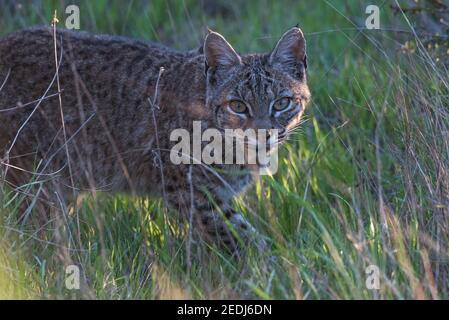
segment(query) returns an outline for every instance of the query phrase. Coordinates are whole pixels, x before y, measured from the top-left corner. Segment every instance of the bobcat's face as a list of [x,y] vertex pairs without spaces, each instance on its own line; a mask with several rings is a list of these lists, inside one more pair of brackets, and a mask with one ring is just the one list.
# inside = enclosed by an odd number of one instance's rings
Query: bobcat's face
[[306,81],[306,67],[305,44],[301,31],[297,28],[293,28],[283,36],[271,54],[263,55],[250,55],[239,57],[222,36],[211,32],[206,39],[204,52],[206,56],[207,70],[207,104],[214,112],[214,120],[218,129],[256,129],[266,129],[268,140],[273,129],[277,129],[277,141],[269,140],[271,146],[283,141],[298,126],[306,104],[311,96]]
[[242,59],[244,63],[227,82],[215,88],[216,94],[210,98],[210,105],[214,110],[215,121],[218,128],[225,129],[263,129],[268,130],[277,129],[279,141],[285,139],[289,133],[298,126],[306,104],[309,99],[310,94],[304,78],[295,79],[287,73],[275,69],[268,64],[266,56],[250,56]]

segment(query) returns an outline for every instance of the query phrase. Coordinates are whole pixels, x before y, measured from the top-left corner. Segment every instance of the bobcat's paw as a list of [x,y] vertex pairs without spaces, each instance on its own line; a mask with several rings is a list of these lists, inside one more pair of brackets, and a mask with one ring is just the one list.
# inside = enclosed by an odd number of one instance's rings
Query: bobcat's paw
[[236,232],[245,246],[253,246],[259,251],[265,251],[268,247],[268,242],[264,238],[250,223],[246,221],[241,214],[236,213],[229,218],[230,222]]
[[205,216],[201,219],[202,225],[202,229],[209,240],[227,251],[232,255],[238,258],[245,257],[248,247],[255,247],[258,252],[263,252],[268,248],[267,241],[261,237],[254,227],[245,220],[241,214],[237,213],[234,213],[226,219],[222,219],[219,215],[209,215]]

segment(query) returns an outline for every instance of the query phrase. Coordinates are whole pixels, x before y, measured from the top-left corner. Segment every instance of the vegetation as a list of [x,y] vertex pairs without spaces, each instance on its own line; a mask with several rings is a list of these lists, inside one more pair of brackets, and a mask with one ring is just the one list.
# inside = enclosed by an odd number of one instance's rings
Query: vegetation
[[[0,179],[0,298],[96,298],[100,299],[229,298],[296,299],[449,299],[449,78],[445,62],[449,52],[439,51],[440,59],[427,49],[432,38],[447,44],[448,38],[443,11],[437,11],[444,34],[428,34],[433,31],[419,29],[418,19],[409,2],[379,1],[381,30],[365,30],[365,1],[209,1],[99,1],[73,1],[80,6],[81,29],[104,33],[119,34],[162,42],[180,49],[199,48],[208,27],[221,33],[241,52],[270,50],[283,31],[298,23],[305,33],[308,47],[309,82],[313,97],[302,128],[281,151],[279,172],[273,177],[265,177],[234,205],[269,238],[272,247],[266,252],[249,251],[245,260],[237,261],[202,243],[186,243],[183,231],[155,199],[136,199],[123,196],[86,196],[76,208],[37,230],[32,224],[17,222],[17,211],[24,197],[19,191],[9,189]],[[0,35],[32,25],[49,23],[56,9],[62,26],[65,7],[58,1],[2,1],[0,5]],[[68,290],[65,285],[65,267],[71,264],[80,265],[82,277],[81,290]],[[380,290],[368,290],[366,284],[366,267],[376,265],[380,272]],[[440,1],[417,1],[416,6],[440,10]]]

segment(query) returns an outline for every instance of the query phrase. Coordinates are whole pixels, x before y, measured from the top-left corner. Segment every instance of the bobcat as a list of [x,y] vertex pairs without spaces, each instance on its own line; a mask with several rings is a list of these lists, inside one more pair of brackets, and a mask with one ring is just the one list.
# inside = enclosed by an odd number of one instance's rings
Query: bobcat
[[234,164],[210,166],[185,164],[175,165],[170,160],[170,133],[177,128],[191,130],[193,121],[201,121],[202,129],[277,129],[279,133],[276,144],[282,143],[299,124],[310,95],[306,80],[307,65],[304,35],[298,27],[293,27],[284,34],[270,53],[239,55],[220,33],[209,31],[200,50],[179,52],[159,44],[120,37],[57,29],[50,27],[36,27],[8,35],[0,40],[0,157],[2,161],[1,180],[17,190],[24,192],[23,186],[32,180],[39,186],[38,203],[47,212],[58,209],[60,201],[73,201],[77,193],[83,191],[101,191],[142,195],[160,195],[168,207],[186,217],[204,238],[237,253],[243,245],[255,239],[255,243],[264,246],[264,242],[244,218],[230,207],[231,199],[245,190],[258,176],[258,165]]

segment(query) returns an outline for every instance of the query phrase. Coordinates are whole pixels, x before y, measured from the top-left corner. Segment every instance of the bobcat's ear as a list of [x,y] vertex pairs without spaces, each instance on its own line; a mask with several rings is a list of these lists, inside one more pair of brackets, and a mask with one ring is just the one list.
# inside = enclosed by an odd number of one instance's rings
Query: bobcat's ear
[[306,55],[306,42],[302,31],[297,27],[293,27],[283,35],[270,55],[269,61],[272,66],[291,73],[296,77],[301,77],[303,70],[307,68]]
[[226,41],[224,37],[218,33],[211,31],[206,37],[204,43],[203,51],[205,55],[206,61],[206,66],[209,68],[230,67],[241,63],[241,58],[235,51],[230,44]]

